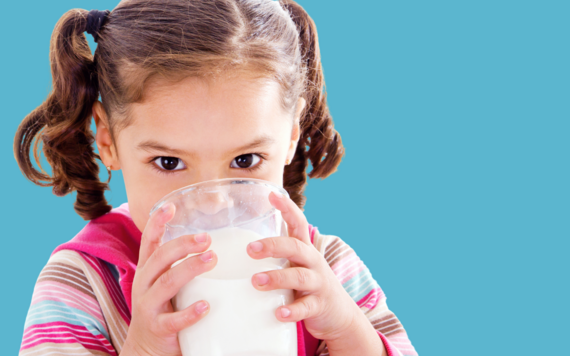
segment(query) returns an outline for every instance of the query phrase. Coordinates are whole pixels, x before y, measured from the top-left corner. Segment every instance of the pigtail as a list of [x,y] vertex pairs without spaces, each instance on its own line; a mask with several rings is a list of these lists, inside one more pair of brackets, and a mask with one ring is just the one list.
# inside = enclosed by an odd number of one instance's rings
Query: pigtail
[[[93,105],[98,98],[99,94],[95,63],[85,36],[82,32],[86,31],[88,11],[76,9],[67,12],[57,23],[51,38],[50,54],[53,88],[46,101],[24,118],[17,130],[14,142],[14,154],[22,173],[35,184],[42,186],[52,186],[54,195],[63,196],[76,189],[77,197],[74,207],[76,212],[87,221],[107,213],[111,209],[104,196],[104,191],[109,189],[107,184],[99,180],[99,168],[96,160],[101,158],[93,150],[94,137],[90,127]],[[43,152],[52,169],[52,176],[48,175],[41,167],[39,145],[40,139],[43,144]],[[34,143],[33,154],[40,171],[33,166],[30,158],[32,142]]]
[[317,31],[315,23],[303,8],[292,0],[281,0],[280,3],[283,8],[288,11],[297,28],[299,35],[301,54],[306,73],[306,86],[304,96],[307,103],[300,122],[302,132],[295,155],[290,165],[285,167],[284,177],[285,187],[292,199],[299,207],[303,208],[306,199],[303,194],[306,183],[306,170],[309,159],[313,168],[309,174],[309,178],[325,178],[335,172],[344,154],[344,148],[339,134],[334,128],[333,122],[326,101],[325,83],[320,54]]

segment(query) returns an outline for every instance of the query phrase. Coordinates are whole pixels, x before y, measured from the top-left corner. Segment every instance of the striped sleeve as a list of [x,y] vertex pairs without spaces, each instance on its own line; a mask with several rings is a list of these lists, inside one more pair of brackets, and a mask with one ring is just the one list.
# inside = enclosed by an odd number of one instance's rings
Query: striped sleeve
[[118,284],[108,266],[94,258],[77,252],[63,250],[53,255],[41,272],[35,286],[30,307],[26,318],[23,337],[19,354],[23,356],[50,355],[118,355],[117,346],[122,346],[130,317],[125,309],[118,300],[113,300],[112,294],[117,293]]
[[[368,269],[356,254],[352,248],[338,237],[330,235],[322,235],[317,232],[314,236],[313,244],[322,254],[346,291],[367,317],[379,335],[385,346],[388,356],[418,356],[417,352],[412,345],[404,328],[394,313],[387,308],[386,297],[379,285],[374,279]],[[329,355],[326,343],[321,341],[315,355],[322,356]]]

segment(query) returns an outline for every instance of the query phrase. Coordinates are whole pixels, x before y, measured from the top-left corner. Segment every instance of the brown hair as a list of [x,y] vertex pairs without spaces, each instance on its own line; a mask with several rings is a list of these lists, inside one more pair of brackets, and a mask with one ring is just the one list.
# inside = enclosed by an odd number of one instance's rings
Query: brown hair
[[[98,47],[92,57],[84,32],[87,26],[87,11],[78,9],[67,12],[58,22],[52,35],[50,53],[53,89],[44,103],[23,119],[17,131],[14,143],[15,157],[23,174],[35,184],[53,187],[54,194],[61,196],[77,190],[76,212],[86,220],[97,218],[112,209],[103,196],[109,185],[100,181],[93,134],[90,129],[93,105],[100,94],[103,106],[109,118],[112,133],[130,124],[129,103],[141,101],[146,83],[156,76],[172,78],[182,75],[204,77],[248,70],[280,82],[283,108],[291,109],[301,95],[308,102],[301,116],[301,135],[294,158],[284,171],[284,187],[298,206],[303,208],[305,201],[303,193],[307,180],[306,171],[309,159],[313,167],[309,178],[325,178],[336,170],[344,153],[340,136],[334,128],[327,104],[316,26],[304,9],[292,0],[273,1],[269,0],[124,0],[109,14],[98,35]],[[39,141],[43,141],[43,152],[52,169],[51,177],[41,168]],[[41,171],[33,167],[30,157],[32,143],[35,160]]]

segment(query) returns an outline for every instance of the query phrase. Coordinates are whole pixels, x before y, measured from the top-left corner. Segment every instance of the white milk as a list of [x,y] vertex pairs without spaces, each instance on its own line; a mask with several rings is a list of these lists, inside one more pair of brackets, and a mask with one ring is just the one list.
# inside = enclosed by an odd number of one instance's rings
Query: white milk
[[184,286],[173,300],[173,305],[176,310],[181,310],[200,300],[207,300],[210,305],[210,313],[196,324],[180,332],[178,336],[183,356],[297,356],[297,339],[296,324],[292,322],[283,323],[276,319],[275,311],[279,306],[289,304],[293,301],[293,291],[289,290],[257,291],[252,285],[251,278],[253,274],[263,271],[285,268],[289,266],[286,260],[270,258],[255,261],[246,253],[247,243],[264,238],[254,232],[238,228],[225,228],[209,232],[212,242],[210,248],[218,255],[218,263],[214,269],[195,278]]

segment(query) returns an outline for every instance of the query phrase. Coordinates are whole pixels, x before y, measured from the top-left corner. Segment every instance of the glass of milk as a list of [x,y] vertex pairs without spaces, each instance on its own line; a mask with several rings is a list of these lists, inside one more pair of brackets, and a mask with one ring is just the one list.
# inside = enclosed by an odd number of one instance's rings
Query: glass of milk
[[210,248],[218,255],[217,265],[210,271],[196,277],[185,285],[172,300],[175,310],[181,310],[200,300],[207,300],[210,305],[210,313],[196,324],[179,332],[178,337],[183,356],[297,356],[297,341],[296,322],[280,322],[275,316],[275,310],[280,306],[290,304],[293,300],[293,290],[257,291],[250,280],[255,273],[289,267],[289,260],[270,258],[254,260],[246,253],[248,243],[267,237],[288,236],[287,227],[279,211],[272,207],[267,196],[272,191],[288,195],[284,189],[264,180],[231,178],[202,182],[179,189],[169,194],[156,203],[150,214],[166,203],[171,202],[176,206],[175,216],[167,225],[162,241],[164,243],[184,235],[208,232],[212,240]]

